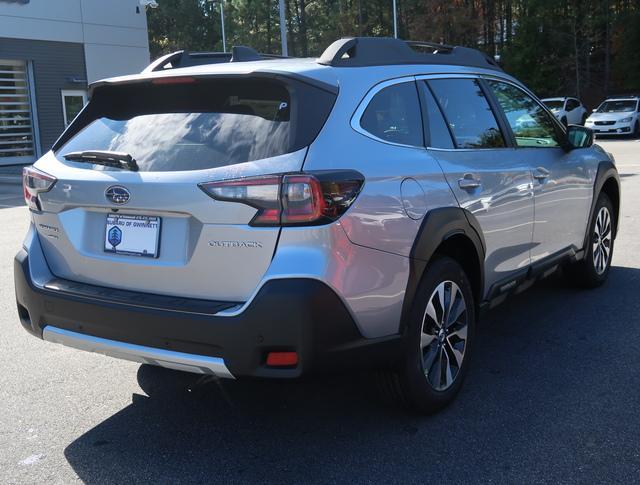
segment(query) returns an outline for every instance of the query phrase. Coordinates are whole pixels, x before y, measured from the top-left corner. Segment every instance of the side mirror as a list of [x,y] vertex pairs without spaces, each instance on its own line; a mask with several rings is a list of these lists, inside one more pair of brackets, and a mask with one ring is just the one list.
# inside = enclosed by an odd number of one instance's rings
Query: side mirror
[[570,149],[587,148],[592,146],[594,142],[594,135],[592,130],[583,126],[577,125],[570,125],[567,129],[567,138],[568,144]]

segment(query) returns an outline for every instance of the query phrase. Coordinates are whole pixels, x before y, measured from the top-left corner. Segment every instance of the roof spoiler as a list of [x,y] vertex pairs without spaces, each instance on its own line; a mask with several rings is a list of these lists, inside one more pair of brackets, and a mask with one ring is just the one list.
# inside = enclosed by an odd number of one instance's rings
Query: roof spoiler
[[355,67],[412,64],[450,64],[483,68],[503,71],[496,60],[479,50],[458,46],[453,46],[423,41],[405,41],[400,39],[390,38],[360,37],[347,37],[334,42],[325,50],[318,60],[320,64],[337,67]]
[[250,47],[242,46],[234,46],[231,53],[225,52],[190,52],[182,50],[171,53],[161,57],[154,61],[141,72],[148,73],[172,69],[202,65],[235,62],[244,62],[283,58],[282,56],[260,53]]

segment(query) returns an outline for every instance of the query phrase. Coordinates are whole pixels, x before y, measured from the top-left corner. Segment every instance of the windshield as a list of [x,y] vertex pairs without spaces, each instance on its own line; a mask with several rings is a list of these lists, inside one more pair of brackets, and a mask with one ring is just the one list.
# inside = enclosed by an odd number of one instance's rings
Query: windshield
[[635,111],[637,102],[633,100],[621,100],[617,101],[606,101],[598,108],[597,112],[602,113],[627,112]]
[[554,100],[547,100],[542,102],[550,109],[553,110],[559,110],[563,109],[564,105],[564,101]]
[[[272,81],[246,80],[205,81],[199,84],[157,86],[146,84],[113,89],[106,101],[98,96],[91,108],[94,112],[73,136],[56,149],[58,160],[79,166],[78,162],[64,161],[64,155],[70,152],[103,150],[130,154],[136,161],[141,171],[174,171],[208,169],[268,158],[295,151],[309,144],[317,134],[333,104],[332,95],[312,87],[305,88],[320,92],[312,96],[329,103],[322,108],[304,99],[304,88],[298,88],[294,97],[284,84]],[[111,166],[83,164],[96,170],[119,170]],[[298,105],[304,102],[306,109],[302,115]]]

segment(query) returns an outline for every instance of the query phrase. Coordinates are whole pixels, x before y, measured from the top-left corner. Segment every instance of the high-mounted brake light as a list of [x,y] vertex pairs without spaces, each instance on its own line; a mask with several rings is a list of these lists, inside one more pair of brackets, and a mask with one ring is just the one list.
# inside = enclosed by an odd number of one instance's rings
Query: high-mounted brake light
[[23,187],[24,199],[30,209],[40,211],[41,207],[39,199],[39,194],[47,192],[53,187],[57,180],[56,178],[32,167],[25,167],[23,170]]
[[329,223],[336,220],[350,207],[362,188],[364,177],[356,171],[335,171],[326,172],[264,176],[205,183],[198,186],[215,200],[243,203],[259,210],[249,224],[253,226],[266,226],[317,225]]
[[181,76],[179,77],[174,76],[170,77],[161,77],[155,78],[151,80],[151,84],[156,85],[164,85],[185,84],[191,84],[196,82],[196,78],[188,76]]

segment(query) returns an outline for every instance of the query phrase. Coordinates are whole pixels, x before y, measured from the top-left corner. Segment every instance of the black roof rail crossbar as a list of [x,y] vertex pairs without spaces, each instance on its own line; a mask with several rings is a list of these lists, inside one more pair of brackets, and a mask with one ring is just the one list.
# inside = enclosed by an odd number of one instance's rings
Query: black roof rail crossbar
[[[390,38],[362,37],[352,37],[340,39],[331,44],[317,61],[321,64],[337,67],[355,67],[408,64],[450,64],[491,69],[502,71],[502,69],[494,59],[478,50],[459,46],[451,46],[429,42],[415,41],[405,41],[400,39]],[[430,52],[418,52],[422,50],[430,50]]]
[[283,58],[283,56],[259,53],[250,47],[242,46],[234,46],[231,53],[225,52],[190,52],[183,50],[174,52],[161,57],[153,62],[141,72],[146,73],[160,71],[167,69],[171,69],[201,65],[234,62],[245,62],[272,59]]

